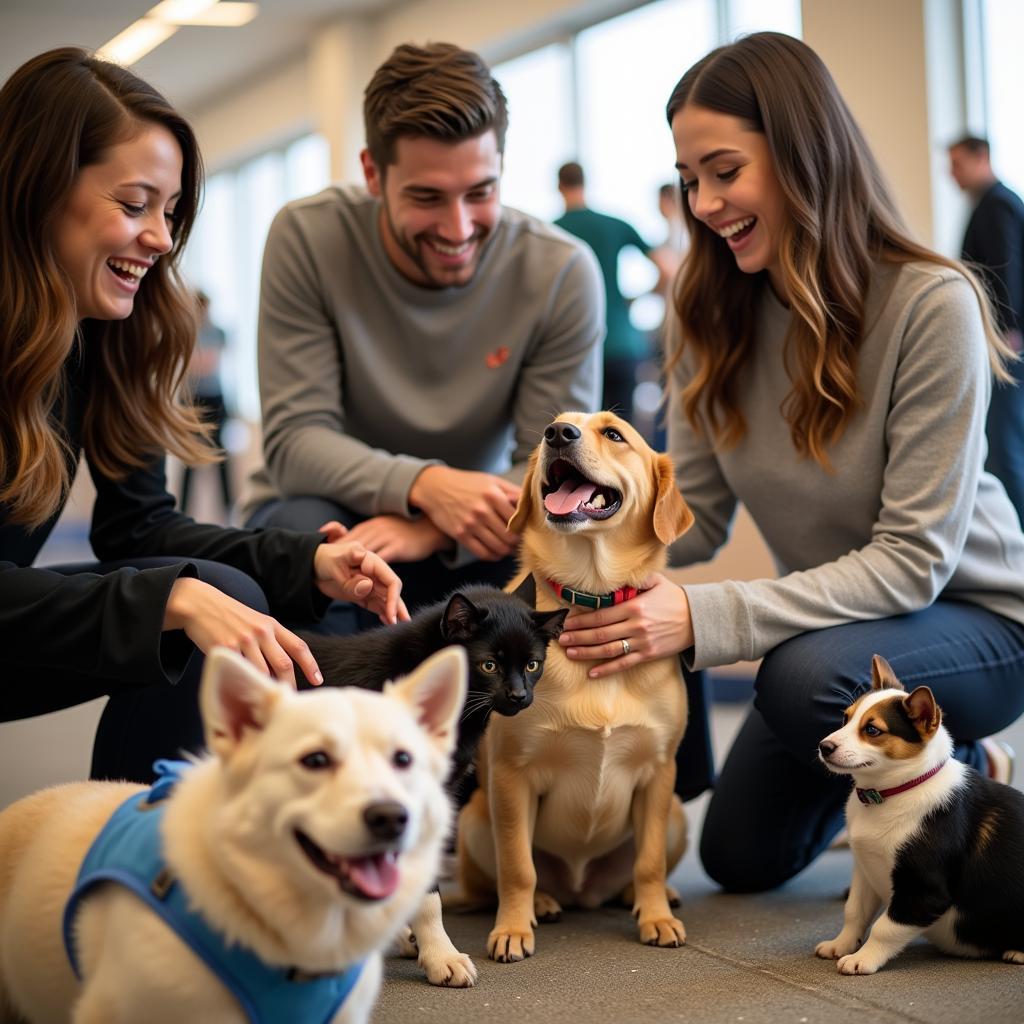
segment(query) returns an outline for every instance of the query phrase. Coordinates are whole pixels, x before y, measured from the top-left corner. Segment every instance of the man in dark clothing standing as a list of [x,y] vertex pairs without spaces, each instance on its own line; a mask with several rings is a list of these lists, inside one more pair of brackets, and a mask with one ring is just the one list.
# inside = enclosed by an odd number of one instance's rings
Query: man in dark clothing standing
[[[992,297],[999,328],[1013,350],[1021,354],[1024,319],[1024,201],[998,180],[991,167],[989,143],[984,139],[968,135],[949,146],[951,174],[960,188],[971,196],[975,203],[964,237],[962,259],[980,271]],[[986,467],[1003,482],[1020,518],[1024,523],[1024,392],[1020,387],[1024,374],[1019,363],[1012,371],[1018,379],[1018,387],[1002,385],[994,388],[986,427],[989,449]]]
[[588,208],[584,196],[584,172],[579,163],[564,164],[558,171],[558,188],[565,204],[566,213],[553,223],[585,242],[593,251],[601,268],[606,294],[606,331],[603,353],[603,377],[602,408],[612,410],[631,422],[633,418],[633,394],[636,384],[636,371],[640,363],[651,356],[650,339],[630,321],[629,302],[622,293],[618,279],[618,257],[623,248],[631,246],[650,258],[653,250],[630,224],[620,219]]

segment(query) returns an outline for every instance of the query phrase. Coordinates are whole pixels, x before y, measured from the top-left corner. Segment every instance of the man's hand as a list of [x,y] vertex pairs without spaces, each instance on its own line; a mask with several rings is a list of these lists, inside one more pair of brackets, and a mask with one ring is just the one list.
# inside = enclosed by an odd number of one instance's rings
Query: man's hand
[[485,561],[496,561],[514,553],[519,539],[505,528],[514,511],[520,494],[520,487],[494,474],[459,470],[444,466],[431,465],[425,468],[414,481],[409,494],[410,503],[424,512],[438,529],[464,546],[478,558]]
[[409,520],[397,515],[383,515],[368,519],[354,526],[347,534],[350,539],[356,541],[388,562],[418,562],[443,549],[451,544],[450,539],[425,516],[417,520]]
[[315,581],[320,590],[329,597],[357,604],[377,614],[383,623],[392,624],[400,620],[408,620],[409,616],[400,594],[402,584],[395,572],[380,556],[366,549],[364,545],[346,536],[342,539],[321,544],[316,550],[314,558]]

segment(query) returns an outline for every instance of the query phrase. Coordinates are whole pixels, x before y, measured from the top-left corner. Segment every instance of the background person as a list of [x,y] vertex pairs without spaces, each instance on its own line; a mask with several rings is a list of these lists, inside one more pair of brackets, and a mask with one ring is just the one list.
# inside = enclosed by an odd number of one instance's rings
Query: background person
[[[949,148],[951,174],[961,189],[970,195],[974,205],[964,236],[962,258],[983,276],[991,297],[999,328],[1010,347],[1017,353],[1021,353],[1024,322],[1024,204],[1019,196],[997,179],[991,165],[988,140],[967,135]],[[985,429],[989,446],[986,468],[1003,482],[1020,519],[1024,522],[1024,393],[1021,389],[1020,363],[1013,367],[1014,382],[994,388]]]
[[709,804],[699,851],[707,874],[729,890],[752,891],[776,887],[810,863],[840,830],[850,783],[826,772],[816,759],[817,743],[840,724],[845,709],[870,686],[872,654],[884,654],[905,684],[931,686],[957,744],[956,757],[984,771],[1008,767],[1005,754],[984,738],[1013,722],[1024,708],[1024,536],[1002,484],[982,468],[985,417],[993,374],[1005,379],[1004,347],[978,284],[961,266],[911,241],[896,212],[873,156],[823,63],[804,43],[779,33],[757,33],[711,52],[682,77],[668,103],[692,244],[678,287],[670,362],[670,442],[679,484],[697,521],[672,550],[675,565],[708,560],[728,536],[738,502],[745,504],[779,565],[780,578],[677,586],[659,574],[636,600],[570,619],[560,640],[574,659],[612,659],[590,671],[595,678],[645,660],[680,653],[693,670],[761,657],[752,709],[729,752]]
[[[264,467],[254,476],[245,509],[249,525],[314,529],[331,520],[353,528],[350,536],[401,567],[405,598],[413,609],[473,580],[501,585],[513,575],[515,539],[507,530],[529,454],[555,409],[594,409],[598,401],[603,308],[598,265],[588,249],[532,217],[501,206],[499,191],[507,116],[503,92],[480,57],[448,43],[399,46],[375,73],[365,92],[366,147],[361,156],[367,188],[335,187],[284,207],[273,223],[265,250],[259,315],[259,373],[264,422]],[[350,629],[356,624],[333,620],[331,628]]]
[[[311,679],[319,671],[305,644],[278,620],[312,621],[331,598],[357,601],[390,622],[403,615],[398,578],[382,560],[349,538],[331,543],[323,535],[231,530],[197,523],[176,512],[164,478],[165,451],[198,463],[211,459],[195,410],[177,399],[195,337],[194,302],[179,282],[176,267],[196,214],[203,171],[192,130],[161,95],[129,71],[73,47],[46,52],[19,68],[0,90],[0,637],[5,655],[5,684],[0,692],[0,720],[28,717],[109,695],[95,739],[92,776],[148,781],[153,760],[200,748],[203,738],[196,694],[203,655],[216,645],[229,647],[278,678],[294,682],[293,657]],[[41,569],[31,565],[66,504],[81,454],[97,487],[90,536],[97,563]]]

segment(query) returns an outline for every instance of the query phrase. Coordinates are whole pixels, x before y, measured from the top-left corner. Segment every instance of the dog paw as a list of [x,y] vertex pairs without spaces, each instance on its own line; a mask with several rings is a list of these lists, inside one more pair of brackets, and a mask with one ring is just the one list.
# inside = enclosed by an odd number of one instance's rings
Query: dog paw
[[408,959],[416,959],[419,955],[419,951],[415,936],[409,927],[405,927],[397,936],[395,942],[395,951],[398,956]]
[[477,969],[471,958],[466,954],[456,952],[448,956],[434,957],[421,956],[419,962],[430,984],[438,986],[463,988],[474,987],[477,977]]
[[678,947],[685,944],[686,936],[684,925],[679,919],[670,916],[665,917],[639,921],[640,941],[647,945],[655,945],[661,947]]
[[839,973],[846,975],[867,975],[874,974],[883,965],[884,961],[880,961],[874,957],[866,955],[861,951],[843,956],[838,960],[837,967]]
[[545,892],[538,890],[534,896],[534,911],[535,921],[541,923],[553,923],[561,920],[562,910],[560,904]]
[[860,938],[848,939],[842,933],[834,939],[818,943],[815,949],[815,955],[820,958],[835,960],[853,953],[861,946]]
[[666,898],[670,907],[674,909],[681,906],[681,898],[679,893],[673,886],[666,884]]
[[1024,952],[1015,950],[1007,950],[1002,955],[1002,961],[1013,964],[1024,964]]
[[532,928],[518,929],[510,929],[495,927],[488,936],[487,947],[488,956],[499,963],[510,963],[520,961],[532,955],[534,951],[534,936]]

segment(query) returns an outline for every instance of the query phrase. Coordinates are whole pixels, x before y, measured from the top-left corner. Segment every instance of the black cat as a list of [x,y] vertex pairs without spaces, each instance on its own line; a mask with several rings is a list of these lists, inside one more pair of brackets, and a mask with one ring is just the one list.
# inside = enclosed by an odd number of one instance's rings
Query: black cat
[[382,690],[385,682],[408,674],[426,658],[446,646],[457,644],[467,649],[469,665],[469,683],[466,704],[459,724],[458,741],[447,789],[458,800],[492,709],[505,716],[515,715],[532,704],[534,686],[542,674],[548,642],[560,634],[568,609],[545,612],[535,611],[535,583],[531,574],[512,594],[484,585],[464,587],[447,598],[418,612],[409,621],[346,636],[302,634],[316,659],[326,684]]

